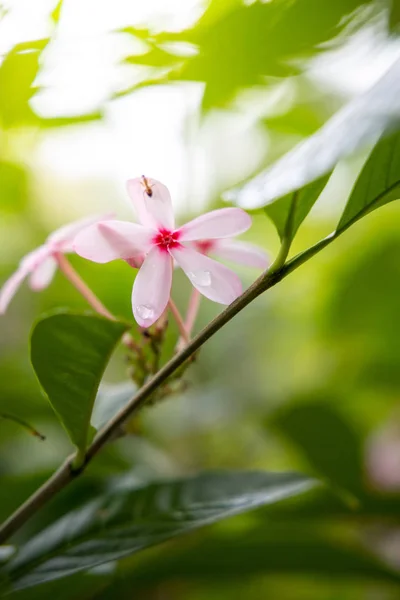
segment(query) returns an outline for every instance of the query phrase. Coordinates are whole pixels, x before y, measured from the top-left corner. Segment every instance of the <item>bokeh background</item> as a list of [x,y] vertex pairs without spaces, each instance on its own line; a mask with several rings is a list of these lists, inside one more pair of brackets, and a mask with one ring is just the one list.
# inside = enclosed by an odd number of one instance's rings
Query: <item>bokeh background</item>
[[[400,356],[400,206],[393,202],[357,224],[339,240],[247,308],[205,345],[190,372],[188,390],[144,411],[134,424],[134,434],[106,449],[81,480],[57,498],[20,533],[21,540],[117,479],[166,477],[219,468],[298,470],[331,479],[335,491],[283,507],[232,520],[92,572],[15,594],[15,598],[88,598],[211,599],[397,599],[400,594],[395,578],[363,563],[365,556],[393,569],[400,568]],[[0,283],[11,274],[24,254],[40,244],[55,227],[90,213],[114,210],[122,218],[130,218],[131,212],[124,181],[144,173],[168,184],[180,222],[205,210],[223,206],[222,192],[251,176],[319,128],[341,105],[370,87],[400,55],[396,3],[361,0],[272,0],[264,3],[235,0],[149,0],[145,3],[128,1],[10,0],[0,6]],[[3,520],[72,452],[67,438],[40,389],[29,361],[29,333],[37,316],[57,306],[86,310],[84,302],[59,273],[50,288],[39,295],[23,286],[0,323],[0,411],[25,419],[47,437],[43,443],[13,422],[0,418],[0,516]],[[334,230],[348,195],[367,154],[367,149],[338,166],[328,187],[301,228],[291,251],[295,254]],[[135,273],[125,262],[100,266],[72,257],[73,264],[114,314],[131,320],[130,293]],[[277,234],[263,212],[256,211],[253,228],[243,237],[276,254],[279,247]],[[118,383],[128,378],[122,350],[118,352],[107,372],[107,382]],[[176,276],[172,296],[184,311],[191,288],[182,274]],[[197,330],[219,312],[220,307],[203,300]],[[239,269],[245,286],[255,279],[258,271]],[[178,333],[171,323],[167,345],[171,349]],[[356,513],[360,497],[365,510]]]

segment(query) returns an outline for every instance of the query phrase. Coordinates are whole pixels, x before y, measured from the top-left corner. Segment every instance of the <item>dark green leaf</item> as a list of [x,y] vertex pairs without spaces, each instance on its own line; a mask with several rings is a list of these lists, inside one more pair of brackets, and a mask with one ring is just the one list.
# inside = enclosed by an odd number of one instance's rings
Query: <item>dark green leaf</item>
[[300,494],[313,487],[316,481],[300,475],[289,473],[240,472],[215,472],[179,480],[140,485],[132,489],[122,487],[86,505],[81,509],[68,514],[40,533],[20,549],[18,556],[4,567],[16,590],[92,568],[97,565],[124,557],[171,538],[232,516]]
[[400,106],[398,100],[400,96],[400,60],[398,60],[370,90],[353,100],[340,110],[315,134],[298,145],[274,164],[240,189],[233,190],[230,194],[238,203],[247,208],[261,208],[275,199],[299,188],[332,170],[340,159],[353,153],[358,149],[375,140],[386,130],[394,125],[398,127],[400,116]]
[[33,331],[31,341],[31,360],[37,376],[51,403],[73,442],[80,449],[84,449],[87,443],[91,414],[98,387],[112,352],[123,334],[130,327],[125,323],[107,320],[101,317],[58,313],[43,319],[37,323]]
[[277,230],[281,241],[284,236],[291,242],[296,234],[298,229],[319,197],[326,185],[330,176],[329,175],[309,184],[300,190],[287,195],[279,199],[272,204],[266,206],[264,210],[267,215],[273,222]]
[[129,381],[118,384],[103,384],[99,389],[93,410],[91,421],[92,425],[97,429],[99,429],[105,425],[111,418],[131,400],[138,388],[130,381]]
[[327,404],[315,403],[306,405],[301,404],[287,408],[277,413],[272,419],[272,424],[297,447],[298,451],[304,455],[312,467],[318,474],[331,481],[334,485],[359,495],[363,493],[363,461],[361,443],[353,429],[340,414]]
[[400,24],[400,0],[392,0],[391,3],[390,13],[389,20],[389,26],[391,30],[396,30],[397,32]]
[[356,182],[340,221],[337,229],[339,233],[370,212],[390,202],[400,198],[400,132],[387,138],[381,139],[372,152]]
[[98,599],[101,592],[107,584],[112,582],[112,576],[110,573],[106,574],[96,573],[98,574],[88,573],[79,573],[68,578],[68,584],[62,580],[52,581],[45,584],[43,586],[17,591],[5,597],[15,600],[44,600],[53,598],[57,600],[91,600]]

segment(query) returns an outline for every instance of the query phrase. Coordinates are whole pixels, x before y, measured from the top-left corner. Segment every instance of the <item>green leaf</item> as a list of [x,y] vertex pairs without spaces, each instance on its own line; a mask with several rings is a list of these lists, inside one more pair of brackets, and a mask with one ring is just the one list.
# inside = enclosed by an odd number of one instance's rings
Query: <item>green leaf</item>
[[298,145],[275,163],[242,187],[229,192],[235,201],[244,207],[252,209],[263,207],[277,198],[299,188],[332,170],[340,159],[352,154],[358,149],[374,141],[393,125],[399,127],[400,109],[398,99],[400,95],[400,58],[393,65],[372,88],[350,102],[340,110],[316,133]]
[[299,452],[304,455],[311,466],[319,475],[327,479],[336,486],[353,493],[357,496],[363,495],[363,459],[360,439],[343,417],[334,408],[322,403],[313,403],[305,405],[292,406],[280,411],[273,416],[271,421],[272,425],[294,444]]
[[309,104],[303,103],[294,105],[290,110],[283,114],[273,115],[266,117],[263,121],[269,132],[272,131],[282,135],[295,135],[305,137],[311,135],[322,126],[326,119],[321,113],[326,111],[322,111],[322,107],[315,106],[316,101],[313,97],[314,102]]
[[390,202],[400,198],[400,132],[387,138],[382,138],[375,147],[363,168],[357,180],[341,218],[337,230],[338,234],[345,229],[370,212]]
[[123,334],[130,326],[125,323],[107,320],[101,317],[58,313],[38,321],[33,331],[31,341],[31,360],[37,376],[50,401],[53,408],[63,424],[73,443],[82,451],[86,448],[92,410],[99,384],[112,352]]
[[398,30],[400,23],[400,0],[392,0],[391,5],[389,17],[389,26],[391,30],[396,30],[398,34]]
[[152,67],[165,67],[174,65],[183,61],[183,57],[172,54],[156,46],[155,46],[147,52],[142,54],[128,56],[124,60],[125,63]]
[[309,184],[300,190],[287,195],[281,198],[264,208],[265,212],[275,225],[281,240],[285,237],[290,241],[292,241],[298,229],[319,197],[326,185],[330,175],[321,178]]
[[0,564],[8,561],[13,554],[15,553],[16,549],[14,546],[8,545],[1,545],[0,548]]
[[59,0],[56,4],[52,12],[51,13],[51,18],[55,24],[59,24],[58,23],[60,19],[61,13],[63,6],[64,0]]
[[9,597],[13,600],[42,600],[54,598],[58,600],[98,600],[102,591],[107,584],[111,584],[113,579],[112,574],[90,573],[78,573],[68,579],[67,585],[64,580],[51,581],[39,587],[33,587],[28,590],[21,590],[10,594]]
[[87,113],[80,115],[63,116],[47,118],[43,117],[37,117],[36,121],[37,125],[43,128],[47,128],[64,127],[81,124],[90,123],[101,120],[104,116],[102,111],[96,111],[91,113]]
[[71,512],[37,535],[21,548],[17,557],[11,560],[4,569],[4,573],[11,579],[14,589],[25,588],[91,568],[97,565],[130,555],[145,548],[232,516],[303,493],[316,485],[315,481],[302,475],[290,473],[242,472],[217,472],[202,474],[185,479],[147,484],[129,488],[122,486],[75,511]]
[[126,406],[126,405],[133,397],[138,388],[134,383],[129,381],[117,384],[102,384],[98,392],[94,406],[91,421],[94,428],[99,429],[103,427],[108,421],[112,419],[119,410]]
[[37,90],[33,85],[39,71],[39,63],[42,51],[48,43],[48,39],[22,43],[14,47],[6,56],[0,67],[0,122],[4,128],[9,128],[21,125],[31,124],[35,121],[36,117],[29,104],[29,101]]
[[[195,45],[199,52],[172,71],[169,80],[178,81],[194,81],[204,83],[203,110],[227,105],[241,90],[254,86],[269,85],[271,78],[298,74],[301,69],[301,60],[321,52],[321,46],[342,31],[349,21],[349,17],[356,9],[373,0],[338,0],[328,3],[317,0],[275,0],[271,2],[256,2],[246,3],[241,0],[211,0],[202,16],[195,25],[186,30],[177,32],[163,32],[154,36],[149,32],[126,28],[131,34],[144,38],[148,35],[158,42],[180,41]],[[357,26],[363,21],[362,15],[358,15]],[[163,83],[169,83],[166,77]]]

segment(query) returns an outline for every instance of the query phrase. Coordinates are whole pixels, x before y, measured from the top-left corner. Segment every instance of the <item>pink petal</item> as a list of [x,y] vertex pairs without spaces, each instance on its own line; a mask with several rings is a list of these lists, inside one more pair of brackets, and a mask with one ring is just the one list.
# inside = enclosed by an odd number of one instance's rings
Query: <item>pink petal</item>
[[193,285],[198,291],[211,300],[223,304],[229,304],[235,300],[242,292],[242,285],[238,276],[231,270],[210,258],[188,247],[181,246],[169,250],[172,255],[188,277]]
[[51,282],[53,278],[57,268],[57,261],[51,256],[49,256],[44,260],[32,271],[29,282],[31,289],[35,291],[40,291],[47,287]]
[[31,272],[39,266],[43,261],[47,259],[51,252],[46,245],[42,245],[29,253],[20,261],[20,266],[24,269],[27,274]]
[[24,279],[48,257],[48,249],[44,246],[40,246],[40,247],[29,253],[21,260],[18,268],[4,284],[0,292],[0,314],[4,314],[11,300],[17,291]]
[[106,263],[118,259],[130,259],[142,255],[148,251],[152,246],[152,240],[154,236],[154,232],[139,225],[129,222],[113,220],[115,221],[104,221],[87,227],[76,236],[73,245],[75,252],[79,255],[85,258],[98,263]]
[[270,258],[266,252],[261,248],[248,242],[228,240],[222,240],[217,242],[215,246],[211,251],[217,256],[241,265],[258,268],[265,270],[270,266]]
[[4,284],[0,291],[0,315],[5,313],[10,302],[25,278],[29,273],[21,267],[19,267]]
[[164,228],[172,231],[175,227],[174,216],[170,194],[168,188],[163,184],[155,179],[147,178],[146,179],[151,190],[151,197],[147,193],[142,178],[135,178],[127,182],[127,186],[128,192],[135,207],[140,223],[147,227]]
[[239,208],[225,208],[212,211],[207,213],[190,221],[179,229],[180,235],[180,241],[186,241],[230,237],[239,234],[247,230],[251,225],[251,218],[246,212]]
[[112,212],[107,214],[99,215],[93,215],[68,224],[58,229],[48,236],[46,241],[46,245],[50,245],[54,251],[65,252],[72,252],[73,249],[72,244],[75,237],[80,231],[93,224],[98,222],[113,219],[114,215]]
[[165,309],[169,300],[172,281],[172,260],[170,255],[157,247],[154,247],[145,259],[136,277],[133,288],[132,297],[132,305],[134,317],[140,326],[145,327],[149,327],[161,316]]

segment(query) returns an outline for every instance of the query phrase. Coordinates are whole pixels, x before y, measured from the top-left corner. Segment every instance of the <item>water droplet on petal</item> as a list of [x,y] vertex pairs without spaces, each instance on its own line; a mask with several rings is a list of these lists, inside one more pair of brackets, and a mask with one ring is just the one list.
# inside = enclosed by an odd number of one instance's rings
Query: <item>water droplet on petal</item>
[[144,323],[146,327],[146,322],[150,324],[152,324],[154,318],[155,312],[154,308],[150,305],[148,304],[146,305],[140,305],[136,307],[136,311],[138,316]]
[[202,270],[201,271],[189,272],[188,275],[193,284],[194,284],[201,287],[209,287],[212,283],[212,279],[211,272]]

